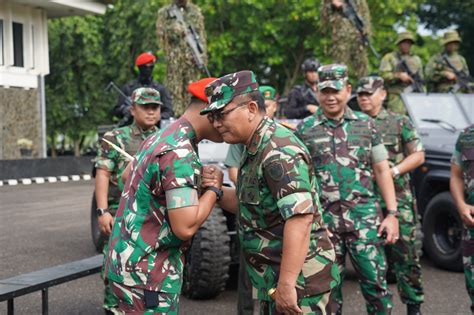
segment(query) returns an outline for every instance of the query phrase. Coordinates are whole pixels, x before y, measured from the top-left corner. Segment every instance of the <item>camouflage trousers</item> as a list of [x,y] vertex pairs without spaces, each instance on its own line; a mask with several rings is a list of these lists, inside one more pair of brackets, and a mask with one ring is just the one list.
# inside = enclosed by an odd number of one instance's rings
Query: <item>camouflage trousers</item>
[[387,104],[387,109],[395,113],[397,113],[405,115],[407,114],[407,111],[400,94],[390,93],[389,92]]
[[[383,242],[377,235],[377,227],[348,232],[336,233],[331,231],[334,235],[330,238],[334,245],[336,254],[336,258],[342,281],[345,275],[345,257],[347,253],[357,274],[361,288],[362,293],[365,299],[368,314],[390,314],[393,308],[392,295],[388,289],[386,278],[386,273],[387,269]],[[343,302],[342,289],[343,281],[334,290],[333,299],[331,302],[333,313],[342,314],[342,308]]]
[[395,272],[398,290],[401,300],[405,304],[419,304],[424,301],[424,297],[422,279],[422,274],[420,262],[416,249],[416,228],[417,220],[416,215],[411,207],[399,208],[400,215],[399,220],[400,238],[395,244],[386,246],[385,248],[388,264],[392,267]]
[[468,228],[464,227],[463,230],[462,249],[464,270],[466,286],[469,296],[471,300],[471,312],[474,312],[474,228]]
[[147,315],[156,314],[164,314],[177,315],[178,313],[179,294],[175,294],[163,292],[147,291],[138,288],[126,286],[115,282],[110,283],[113,293],[118,297],[119,303],[119,309],[122,314],[132,314],[136,315],[141,314]]
[[[331,303],[333,291],[329,291],[315,296],[306,297],[299,300],[298,304],[304,314],[327,315],[335,313],[331,311]],[[258,313],[262,315],[270,315],[283,314],[276,311],[276,303],[273,301],[268,301],[260,300],[256,308],[258,308]]]
[[238,276],[238,304],[237,302],[238,315],[250,315],[254,314],[254,303],[255,299],[253,297],[252,290],[252,286],[247,270],[246,263],[241,246],[240,249],[239,267]]
[[105,285],[104,294],[104,301],[102,307],[107,311],[113,314],[121,314],[118,309],[118,299],[112,291],[110,284],[104,276],[104,270],[106,258],[106,256],[108,252],[108,240],[106,240],[104,244],[103,252],[104,256],[104,259],[102,267],[101,275]]

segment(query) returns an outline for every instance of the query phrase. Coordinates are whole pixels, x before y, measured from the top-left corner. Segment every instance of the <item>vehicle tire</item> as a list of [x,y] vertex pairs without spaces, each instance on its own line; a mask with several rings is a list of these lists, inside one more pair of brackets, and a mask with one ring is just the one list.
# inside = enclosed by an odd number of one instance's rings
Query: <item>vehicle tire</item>
[[96,212],[97,207],[95,195],[95,190],[92,197],[91,208],[91,234],[93,243],[98,253],[102,253],[104,245],[106,241],[106,237],[101,233],[98,224],[98,220]]
[[193,299],[210,299],[215,297],[225,289],[226,282],[229,276],[230,254],[230,238],[227,232],[226,218],[223,214],[221,209],[215,208],[196,234],[193,239],[191,247],[186,255],[186,262],[184,270],[183,288],[182,293],[187,297]]
[[463,271],[462,260],[462,251],[461,247],[462,231],[462,222],[457,211],[457,209],[450,193],[446,191],[435,196],[428,204],[425,211],[423,219],[424,249],[426,253],[436,265],[444,269],[455,271]]

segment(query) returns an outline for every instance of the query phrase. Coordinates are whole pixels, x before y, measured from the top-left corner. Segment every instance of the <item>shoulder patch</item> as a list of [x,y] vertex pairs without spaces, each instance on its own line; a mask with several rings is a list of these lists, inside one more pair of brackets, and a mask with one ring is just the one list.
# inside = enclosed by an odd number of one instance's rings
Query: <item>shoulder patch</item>
[[281,162],[274,162],[270,164],[268,170],[270,176],[273,180],[277,182],[282,180],[285,174],[284,173],[284,168]]

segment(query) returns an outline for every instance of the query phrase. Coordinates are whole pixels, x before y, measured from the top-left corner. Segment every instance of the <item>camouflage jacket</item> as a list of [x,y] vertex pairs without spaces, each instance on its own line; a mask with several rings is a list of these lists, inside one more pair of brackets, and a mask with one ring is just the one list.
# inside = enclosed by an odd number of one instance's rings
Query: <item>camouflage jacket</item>
[[373,120],[364,113],[353,111],[347,107],[341,120],[337,122],[326,117],[320,107],[314,115],[307,118],[298,125],[296,134],[309,149],[314,165],[315,172],[321,192],[320,198],[323,208],[323,218],[331,231],[340,232],[359,230],[365,228],[374,228],[381,223],[382,215],[374,189],[374,184],[372,164],[387,159],[387,152],[383,145],[381,137],[377,131]]
[[[99,141],[99,146],[95,166],[96,168],[105,170],[111,173],[109,185],[108,198],[108,209],[114,214],[119,204],[121,193],[123,189],[123,183],[120,176],[128,164],[129,161],[125,157],[104,141]],[[133,122],[131,125],[115,129],[106,133],[103,137],[116,145],[131,155],[135,155],[142,142],[149,136],[158,130],[156,126],[146,131],[144,131]]]
[[430,92],[449,93],[455,84],[455,81],[449,81],[446,77],[445,73],[448,72],[454,72],[448,65],[445,59],[445,56],[456,69],[457,71],[462,72],[469,74],[469,70],[466,61],[464,57],[457,53],[449,55],[445,53],[440,53],[430,58],[426,66],[426,76],[429,83]]
[[254,134],[250,146],[245,150],[240,170],[237,191],[240,203],[239,220],[239,235],[248,267],[249,276],[260,300],[269,300],[268,289],[277,287],[282,255],[283,236],[285,221],[298,214],[312,213],[314,218],[311,230],[309,249],[304,265],[298,277],[296,286],[298,298],[316,295],[328,291],[338,283],[339,275],[335,263],[335,253],[321,220],[320,206],[316,189],[316,181],[307,150],[291,131],[268,118],[264,118]]
[[125,186],[109,243],[109,249],[105,265],[105,273],[107,280],[142,289],[178,294],[181,290],[185,250],[189,244],[181,240],[173,233],[168,217],[169,210],[198,204],[197,190],[201,168],[201,163],[197,154],[197,147],[195,143],[195,132],[190,123],[184,118],[180,118],[170,126],[148,138],[143,144],[133,163],[133,170]]
[[379,69],[380,75],[384,79],[389,93],[397,94],[401,94],[404,90],[404,89],[410,85],[409,83],[404,83],[399,79],[395,77],[395,72],[403,72],[400,64],[403,59],[413,74],[418,73],[422,79],[423,77],[423,68],[421,60],[417,55],[412,54],[402,55],[398,52],[392,52],[387,54],[382,58]]
[[465,190],[465,199],[467,204],[474,205],[474,125],[471,125],[464,130],[459,136],[455,146],[455,150],[451,162],[456,165],[460,166],[463,172],[463,178]]
[[[390,112],[383,108],[380,113],[374,118],[377,130],[381,135],[389,156],[388,160],[390,167],[396,166],[403,161],[406,157],[412,153],[424,150],[421,141],[413,124],[407,116]],[[411,209],[414,205],[414,197],[411,190],[410,181],[410,173],[407,173],[394,180],[395,189],[397,198],[398,208],[406,208]],[[376,187],[382,207],[386,207],[382,199],[377,185]]]

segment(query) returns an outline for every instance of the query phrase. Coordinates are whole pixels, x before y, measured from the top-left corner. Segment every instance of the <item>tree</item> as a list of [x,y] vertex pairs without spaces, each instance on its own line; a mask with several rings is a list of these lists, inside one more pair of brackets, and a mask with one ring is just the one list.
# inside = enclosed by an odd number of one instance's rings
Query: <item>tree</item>
[[472,17],[474,14],[474,6],[472,1],[458,0],[433,0],[426,4],[420,6],[418,12],[421,22],[425,23],[427,28],[436,31],[448,28],[457,28],[463,40],[461,47],[461,51],[464,55],[471,68],[474,66],[474,20]]

